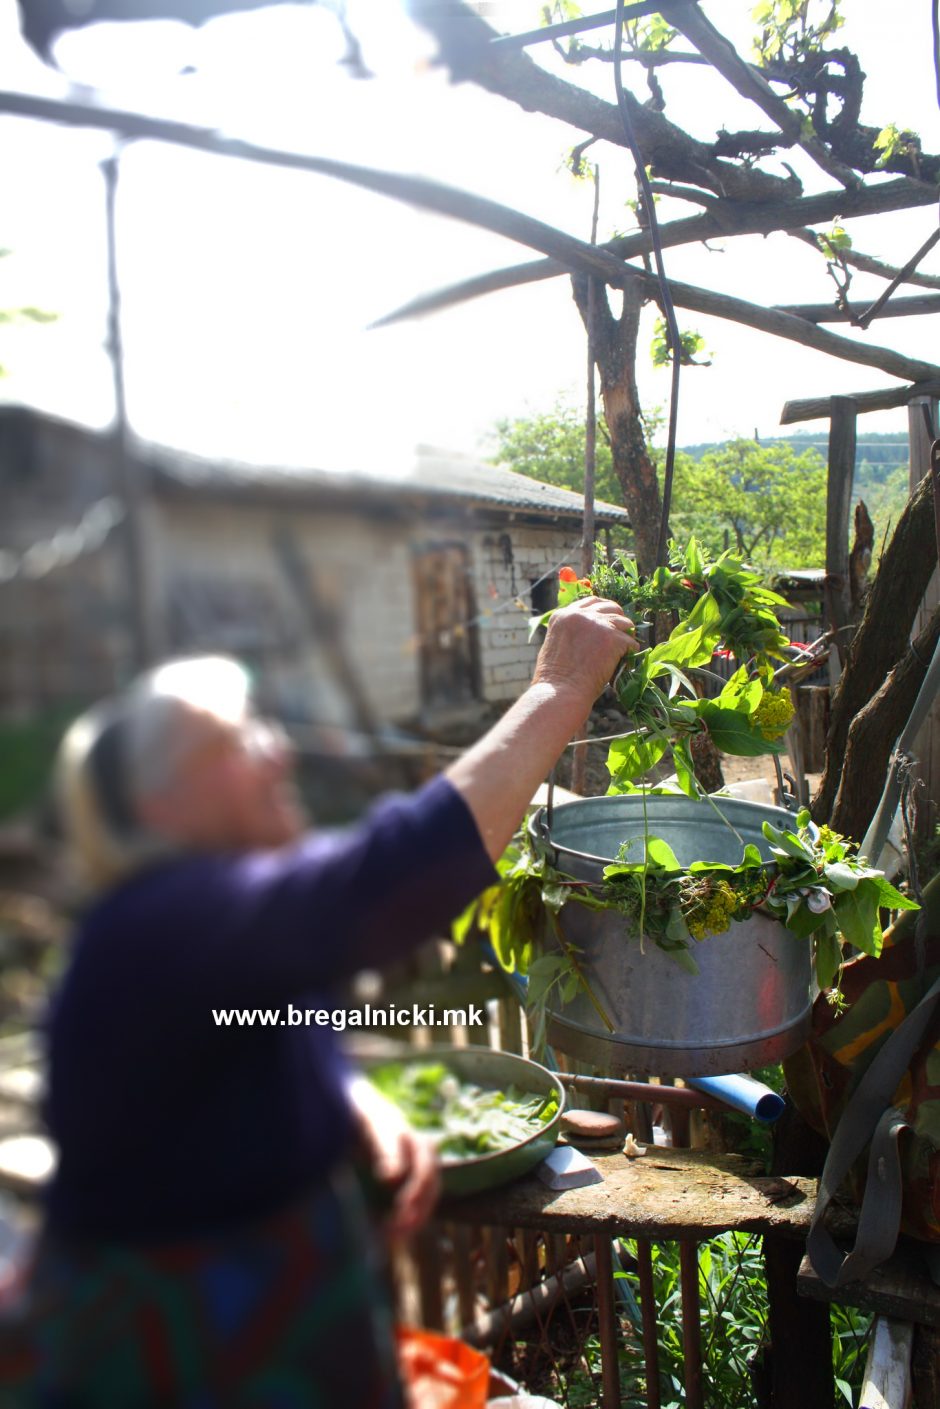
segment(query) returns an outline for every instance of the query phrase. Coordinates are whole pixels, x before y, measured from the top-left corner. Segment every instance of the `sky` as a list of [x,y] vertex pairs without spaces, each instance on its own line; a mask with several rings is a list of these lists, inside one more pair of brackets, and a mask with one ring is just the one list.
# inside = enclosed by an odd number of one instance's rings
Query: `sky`
[[[368,324],[415,295],[533,255],[512,242],[331,181],[138,141],[121,151],[118,242],[128,413],[133,430],[144,437],[209,455],[394,472],[418,442],[481,456],[491,453],[495,421],[549,410],[559,397],[583,405],[587,369],[583,329],[564,277],[501,293],[397,327],[371,331]],[[350,0],[349,15],[375,77],[358,81],[338,62],[344,45],[334,21],[322,8],[286,6],[221,18],[198,30],[174,23],[98,26],[66,36],[56,54],[68,77],[42,66],[19,38],[14,0],[0,0],[0,87],[69,97],[189,120],[257,141],[436,177],[511,205],[588,239],[594,192],[559,168],[579,133],[465,84],[455,85],[431,61],[433,45],[391,0]],[[0,308],[29,303],[58,314],[55,324],[0,328],[1,396],[92,425],[106,425],[114,410],[111,371],[104,345],[107,299],[104,197],[100,163],[115,150],[110,136],[0,116],[0,247]],[[680,324],[702,332],[712,366],[683,370],[678,443],[780,433],[779,414],[786,400],[890,386],[895,379],[725,322],[680,313]],[[928,7],[915,0],[896,0],[886,27],[884,6],[845,0],[846,36],[869,76],[862,120],[916,129],[927,151],[940,150]],[[785,235],[742,237],[665,253],[669,275],[764,303],[832,300],[823,257]],[[714,73],[676,64],[663,73],[668,116],[707,139],[719,128],[769,125]],[[902,264],[937,225],[935,208],[847,222],[857,249]],[[600,239],[633,227],[631,158],[623,150],[600,144]],[[855,336],[938,361],[929,319],[893,319]],[[744,49],[750,0],[710,0],[705,12]],[[528,0],[495,0],[487,18],[508,32],[537,24],[539,7]],[[640,391],[646,409],[666,406],[670,378],[640,353]],[[613,100],[612,68],[605,63],[563,73]],[[860,433],[904,428],[902,411],[866,416]],[[805,160],[787,153],[811,192],[831,184]],[[861,300],[880,292],[883,282],[856,274],[851,292]],[[690,214],[690,206],[662,202],[660,219]],[[645,314],[641,346],[652,337],[653,309]],[[628,65],[626,79],[642,99],[646,92]],[[940,274],[940,250],[921,267]]]

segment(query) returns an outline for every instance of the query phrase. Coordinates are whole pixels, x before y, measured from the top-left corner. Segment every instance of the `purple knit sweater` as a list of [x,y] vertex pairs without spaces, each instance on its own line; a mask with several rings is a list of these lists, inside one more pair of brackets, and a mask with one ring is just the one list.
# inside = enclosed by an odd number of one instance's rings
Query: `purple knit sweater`
[[[471,814],[449,782],[438,777],[412,796],[387,796],[352,830],[312,835],[285,851],[178,859],[149,869],[112,891],[85,916],[49,1017],[50,1084],[45,1117],[61,1156],[46,1202],[50,1227],[64,1236],[122,1241],[170,1240],[215,1233],[273,1211],[321,1180],[349,1151],[353,1128],[343,1091],[344,1061],[330,1026],[285,1025],[288,1003],[301,1008],[335,1008],[334,989],[360,969],[384,967],[442,928],[495,877]],[[275,1025],[219,1025],[214,1009],[281,1009]]]

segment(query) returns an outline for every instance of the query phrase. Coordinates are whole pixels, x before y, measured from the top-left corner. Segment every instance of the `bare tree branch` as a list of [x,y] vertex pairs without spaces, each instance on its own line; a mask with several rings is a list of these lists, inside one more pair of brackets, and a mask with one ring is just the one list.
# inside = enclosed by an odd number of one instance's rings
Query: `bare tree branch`
[[[671,64],[681,64],[705,66],[710,62],[700,54],[663,50],[649,51],[625,50],[623,54],[623,62],[635,62],[647,69],[654,69]],[[553,46],[567,64],[577,65],[590,60],[612,63],[614,59],[613,49],[585,45],[579,42],[565,50],[558,44]]]
[[804,132],[800,115],[775,94],[767,80],[743,60],[728,41],[710,22],[697,5],[665,3],[660,7],[663,17],[688,38],[717,71],[744,97],[755,103],[780,129],[791,141],[797,144],[828,174],[850,189],[859,186],[859,179],[855,172],[833,157],[815,134]]
[[[265,147],[185,124],[156,119],[141,114],[54,101],[30,95],[0,92],[0,112],[50,119],[68,124],[118,132],[129,138],[149,137],[219,154],[326,175],[426,209],[472,223],[539,250],[558,262],[559,269],[596,275],[615,287],[624,287],[627,280],[639,280],[651,296],[659,290],[655,278],[630,268],[608,251],[576,239],[548,225],[505,206],[425,178],[397,174],[317,156]],[[673,296],[676,304],[768,331],[842,358],[874,366],[907,381],[929,380],[940,375],[940,368],[904,357],[887,349],[861,345],[796,319],[743,301],[681,284],[673,284]]]
[[[714,201],[707,213],[679,220],[660,227],[662,247],[672,247],[719,238],[789,229],[790,219],[798,226],[808,221],[825,221],[844,216],[869,214],[935,203],[935,188],[903,180],[853,192],[839,191],[766,206],[741,206],[731,202]],[[568,273],[565,264],[549,259],[528,262],[482,274],[416,299],[381,322],[436,312],[483,295]],[[598,248],[625,258],[649,252],[653,246],[648,230],[641,230],[629,235],[616,237]],[[806,230],[810,242],[818,249],[815,236]]]
[[[512,101],[527,111],[537,111],[623,147],[628,146],[618,107],[539,67],[528,54],[490,44],[500,36],[490,25],[460,0],[451,0],[445,7],[436,0],[409,0],[411,16],[434,36],[440,46],[440,56],[455,81],[472,80],[483,88]],[[631,119],[645,159],[659,176],[705,187],[716,194],[744,202],[762,202],[799,194],[800,182],[715,159],[710,148],[628,94]]]
[[[898,266],[891,265],[853,249],[840,249],[839,253],[841,261],[861,271],[874,274],[891,280],[897,278],[901,271]],[[940,276],[911,271],[902,282],[932,289],[940,289]],[[788,229],[786,233],[821,251],[820,238],[815,231],[807,229]]]
[[[775,305],[776,310],[815,323],[842,322],[856,323],[851,309],[842,309],[833,304],[804,304],[800,305]],[[925,294],[891,300],[879,313],[879,318],[915,316],[920,314],[940,312],[940,295]]]
[[[625,264],[601,247],[590,245],[529,216],[490,200],[422,178],[406,177],[359,168],[336,169],[346,164],[331,163],[333,174],[388,195],[473,223],[549,254],[571,272],[599,276],[605,283],[622,288],[636,281],[649,298],[660,293],[658,278]],[[901,355],[891,349],[858,343],[791,316],[741,299],[692,286],[669,281],[674,303],[703,314],[720,317],[800,343],[841,359],[877,367],[906,381],[922,381],[940,377],[940,367]],[[378,320],[373,326],[382,326],[430,311],[436,295],[425,296]]]

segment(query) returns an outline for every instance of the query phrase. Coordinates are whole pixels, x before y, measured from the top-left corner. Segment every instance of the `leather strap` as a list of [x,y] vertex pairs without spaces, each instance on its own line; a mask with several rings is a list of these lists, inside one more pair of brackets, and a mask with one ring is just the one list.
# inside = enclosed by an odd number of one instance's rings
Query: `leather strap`
[[[939,978],[884,1044],[857,1086],[839,1121],[820,1180],[817,1200],[806,1247],[814,1270],[828,1287],[837,1287],[862,1277],[889,1256],[895,1246],[900,1223],[902,1196],[899,1136],[910,1125],[905,1116],[892,1105],[894,1096],[913,1055],[922,1042],[940,996]],[[825,1226],[825,1215],[840,1186],[868,1143],[870,1147],[866,1185],[855,1243],[848,1255],[839,1248]]]

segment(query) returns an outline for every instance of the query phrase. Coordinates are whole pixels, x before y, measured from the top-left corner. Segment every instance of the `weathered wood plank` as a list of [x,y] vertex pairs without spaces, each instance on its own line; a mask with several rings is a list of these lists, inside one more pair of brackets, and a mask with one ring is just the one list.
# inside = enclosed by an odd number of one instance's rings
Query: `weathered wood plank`
[[[829,658],[831,672],[837,661],[844,662],[848,642],[841,630],[849,624],[851,605],[849,571],[849,525],[856,450],[856,431],[857,407],[850,397],[833,396],[831,403],[832,410],[829,437],[826,525],[826,561],[825,598],[828,626],[834,633],[834,649]],[[837,684],[837,671],[831,685]]]
[[819,1301],[838,1302],[894,1319],[903,1320],[940,1328],[940,1290],[929,1278],[916,1248],[903,1244],[892,1258],[863,1279],[833,1290],[824,1285],[805,1256],[798,1271],[797,1287],[799,1294]]
[[[917,832],[924,841],[933,836],[937,817],[938,785],[940,781],[940,706],[935,702],[915,742],[913,752],[918,761],[917,774],[925,786],[917,809]],[[908,407],[910,455],[909,485],[913,492],[922,479],[931,474],[932,437],[928,435],[924,412],[926,408],[933,426],[938,424],[938,401],[934,398],[918,398]],[[940,600],[940,572],[934,571],[915,621],[915,633],[922,631]]]
[[913,1324],[877,1317],[872,1328],[859,1402],[859,1409],[905,1409],[909,1402],[911,1374],[911,1358],[914,1329]]
[[444,1264],[440,1242],[432,1228],[426,1227],[416,1235],[413,1247],[413,1257],[419,1292],[421,1325],[428,1329],[444,1330],[443,1286]]
[[[852,393],[852,398],[859,414],[908,405],[914,397],[923,395],[934,396],[940,395],[940,382],[933,380],[900,387],[895,387],[873,391]],[[780,420],[781,425],[793,424],[809,420],[828,418],[831,414],[832,396],[796,399],[785,403]]]
[[474,1234],[475,1230],[462,1225],[452,1225],[449,1230],[453,1252],[453,1273],[456,1290],[459,1322],[462,1327],[474,1323],[476,1311],[476,1299],[474,1283],[473,1248]]
[[509,1300],[509,1250],[508,1245],[512,1238],[511,1230],[503,1226],[491,1227],[484,1228],[484,1240],[486,1275],[486,1296],[492,1308]]
[[912,1361],[912,1380],[913,1400],[918,1409],[940,1409],[940,1329],[920,1325],[915,1328]]
[[[602,1183],[563,1192],[550,1190],[532,1174],[501,1188],[458,1199],[447,1199],[441,1204],[440,1216],[452,1221],[542,1229],[548,1234],[605,1232],[621,1235],[671,1239],[686,1237],[698,1240],[728,1229],[802,1237],[807,1233],[815,1201],[816,1181],[805,1177],[783,1179],[756,1174],[757,1165],[737,1155],[716,1156],[703,1151],[652,1150],[644,1157],[631,1161],[621,1154],[599,1155],[593,1160],[604,1176]],[[851,1219],[842,1217],[837,1231],[851,1231]]]

